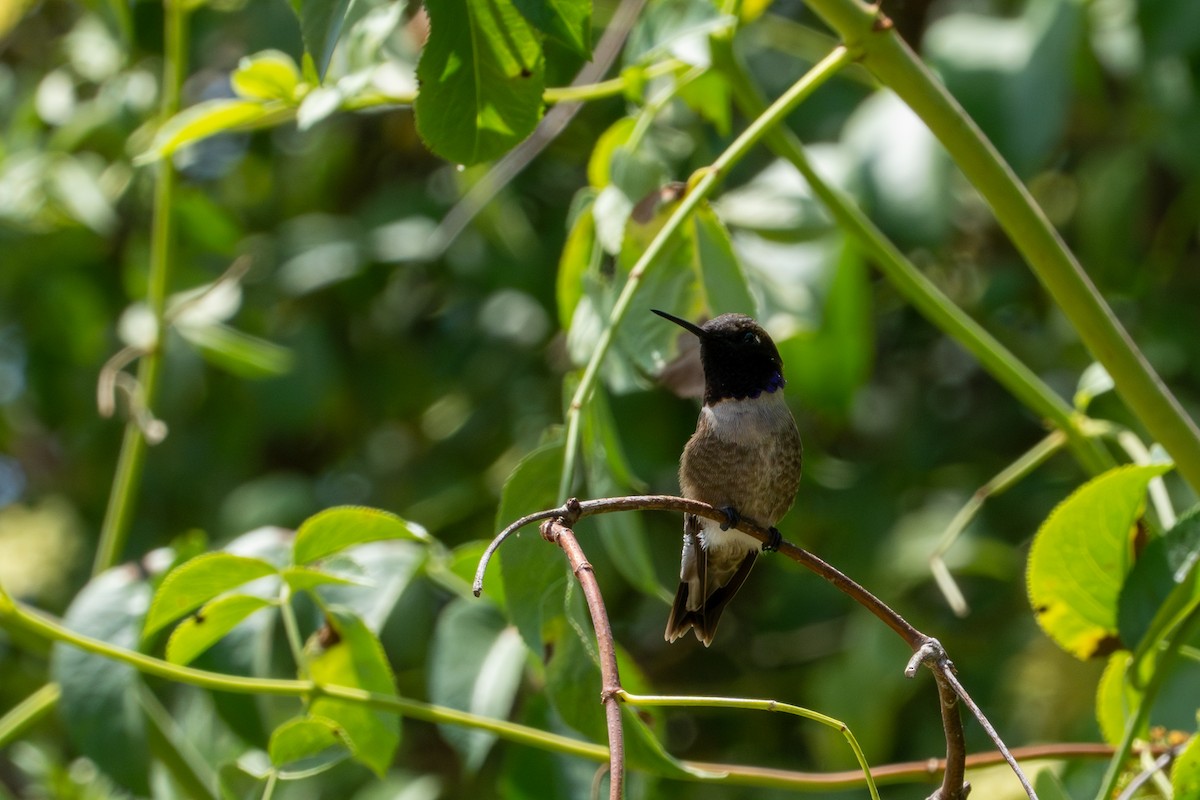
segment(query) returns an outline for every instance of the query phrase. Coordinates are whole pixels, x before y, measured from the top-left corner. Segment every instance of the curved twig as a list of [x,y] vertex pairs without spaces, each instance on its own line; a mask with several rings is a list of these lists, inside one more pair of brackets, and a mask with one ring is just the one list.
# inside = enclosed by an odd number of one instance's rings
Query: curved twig
[[[920,631],[863,586],[812,553],[784,540],[779,544],[778,552],[815,573],[871,612],[905,641],[915,653],[904,671],[911,678],[920,664],[928,667],[937,682],[947,749],[942,785],[930,800],[964,800],[971,789],[964,779],[966,758],[962,720],[957,708],[960,697],[980,722],[1018,778],[1029,797],[1036,800],[1037,796],[1028,780],[993,727],[956,678],[953,665],[939,641]],[[645,495],[579,501],[573,498],[564,506],[527,515],[506,527],[489,545],[480,560],[473,587],[476,597],[481,593],[484,575],[493,552],[515,531],[535,521],[560,518],[568,529],[579,519],[598,514],[632,510],[668,510],[692,514],[721,522],[728,522],[725,513],[703,502],[669,495]],[[768,531],[747,520],[739,520],[734,528],[766,544],[771,539]],[[593,607],[589,597],[589,609],[597,623],[597,611],[603,616],[603,606]],[[594,581],[589,565],[585,573]],[[602,625],[597,624],[598,637]],[[606,616],[602,624],[607,629]]]
[[548,541],[558,545],[564,552],[583,591],[596,634],[601,675],[601,699],[605,708],[609,745],[610,800],[619,800],[623,797],[625,768],[624,742],[619,697],[621,687],[614,640],[601,592],[592,567],[575,537],[572,527],[578,518],[578,501],[571,499],[564,507],[567,513],[545,521],[541,527],[541,535]]

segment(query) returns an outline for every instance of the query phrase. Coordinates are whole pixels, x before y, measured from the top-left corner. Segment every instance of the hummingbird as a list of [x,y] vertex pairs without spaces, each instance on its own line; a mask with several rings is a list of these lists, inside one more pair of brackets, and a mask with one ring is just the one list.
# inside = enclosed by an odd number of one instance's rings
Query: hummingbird
[[[683,497],[703,501],[723,511],[725,523],[685,514],[680,580],[664,636],[671,643],[691,630],[706,647],[711,644],[721,613],[745,581],[761,550],[777,550],[781,536],[774,526],[791,506],[801,478],[802,444],[796,423],[783,397],[784,380],[782,360],[772,339],[753,318],[740,314],[722,314],[699,326],[654,308],[653,312],[698,336],[705,384],[703,402],[695,431],[683,450],[678,475]],[[744,518],[770,530],[772,540],[767,544],[731,528]]]

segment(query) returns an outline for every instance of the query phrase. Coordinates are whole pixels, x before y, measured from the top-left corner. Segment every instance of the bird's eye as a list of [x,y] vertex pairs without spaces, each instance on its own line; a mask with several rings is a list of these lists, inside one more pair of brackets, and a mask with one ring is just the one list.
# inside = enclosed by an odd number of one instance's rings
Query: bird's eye
[[752,331],[746,331],[742,337],[743,342],[747,344],[754,344],[759,342],[759,338],[757,334]]

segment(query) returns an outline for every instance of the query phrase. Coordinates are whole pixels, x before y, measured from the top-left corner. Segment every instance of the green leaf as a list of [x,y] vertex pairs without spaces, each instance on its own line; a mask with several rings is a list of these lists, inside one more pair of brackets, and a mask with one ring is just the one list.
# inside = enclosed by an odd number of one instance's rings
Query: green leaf
[[1122,642],[1142,653],[1143,638],[1200,600],[1200,509],[1194,509],[1179,520],[1171,530],[1151,540],[1142,550],[1123,584],[1119,598],[1118,627]]
[[290,372],[293,365],[293,357],[290,349],[245,333],[220,323],[199,325],[178,325],[177,329],[183,337],[198,347],[204,357],[212,363],[237,376],[252,379],[276,377]]
[[297,100],[297,92],[301,79],[300,71],[294,60],[285,53],[275,50],[267,50],[242,58],[237,68],[230,77],[232,88],[242,98],[253,100],[279,100],[290,103]]
[[[591,740],[605,742],[607,735],[605,709],[600,701],[601,679],[593,627],[582,598],[582,589],[572,583],[572,590],[565,599],[563,613],[548,632],[547,649],[551,654],[546,670],[547,690],[555,707],[565,722]],[[622,706],[627,760],[630,766],[659,776],[681,778],[688,774],[685,768],[668,754],[637,712]],[[636,664],[618,648],[618,666],[624,688],[635,693],[645,690],[646,680],[640,675]]]
[[790,391],[801,398],[802,404],[836,415],[847,415],[858,391],[870,376],[874,350],[874,338],[872,333],[871,290],[866,265],[860,252],[847,241],[841,239],[833,275],[822,306],[820,324],[815,328],[778,341],[778,345]]
[[[531,525],[510,539],[499,550],[500,568],[509,615],[532,652],[539,653],[542,648],[542,629],[546,621],[562,614],[562,598],[568,571],[561,551],[541,538],[535,525]],[[526,514],[557,506],[556,493],[563,461],[563,446],[561,442],[553,442],[533,451],[520,461],[505,483],[497,515],[497,530]]]
[[1049,769],[1044,769],[1037,773],[1034,783],[1034,789],[1040,800],[1071,800],[1070,796],[1057,775]]
[[637,126],[637,120],[633,117],[625,117],[618,120],[602,133],[593,148],[587,166],[588,182],[593,189],[601,190],[612,182],[612,162],[615,150],[626,143]]
[[560,323],[563,329],[569,329],[576,308],[583,295],[584,285],[587,274],[597,268],[602,253],[596,240],[595,223],[590,206],[580,214],[568,235],[560,258],[556,281],[556,298]]
[[1104,741],[1115,746],[1121,741],[1129,718],[1133,716],[1142,700],[1142,693],[1134,688],[1125,677],[1133,664],[1133,657],[1129,651],[1121,650],[1110,656],[1097,686],[1096,697],[1096,718]]
[[235,627],[253,613],[272,604],[270,600],[248,595],[230,595],[209,602],[194,615],[186,619],[172,631],[166,647],[166,660],[176,664],[189,664],[199,655],[219,641]]
[[741,313],[751,316],[757,316],[757,305],[751,293],[744,270],[734,250],[732,241],[726,228],[708,204],[703,204],[693,215],[691,222],[697,267],[704,289],[708,306],[714,313]]
[[[323,649],[319,636],[314,636],[306,648],[309,677],[319,685],[356,688],[391,697],[396,696],[391,670],[379,641],[360,619],[345,611],[333,610],[326,616],[336,642]],[[390,765],[399,742],[399,719],[396,715],[377,710],[361,704],[320,696],[310,704],[311,716],[328,718],[339,726],[356,760],[382,777]]]
[[386,540],[405,540],[428,541],[428,533],[393,514],[378,509],[352,506],[342,506],[324,510],[306,520],[297,531],[293,547],[293,560],[296,565],[308,564],[354,546],[370,542]]
[[[315,595],[324,607],[339,606],[353,611],[372,631],[379,633],[403,597],[420,574],[430,554],[430,548],[410,541],[386,540],[359,545],[353,551],[353,559],[360,572],[355,582],[332,583],[327,582],[317,588]],[[404,628],[415,631],[417,620],[404,620]]]
[[1193,735],[1183,751],[1174,762],[1172,773],[1171,783],[1174,793],[1175,800],[1200,800],[1200,736]]
[[[583,412],[581,452],[586,460],[589,493],[594,496],[610,496],[639,492],[645,486],[633,473],[621,443],[604,388],[599,386]],[[635,513],[598,515],[593,521],[600,532],[600,540],[611,556],[612,563],[625,579],[645,594],[657,598],[668,599],[658,579],[641,515]]]
[[524,17],[536,28],[584,59],[591,59],[591,0],[514,0],[514,4]]
[[723,74],[715,70],[707,70],[698,77],[681,83],[678,90],[679,97],[691,108],[707,121],[711,122],[718,135],[724,137],[730,134],[732,123],[732,99],[731,86]]
[[295,109],[276,101],[265,102],[237,99],[216,99],[202,102],[185,109],[165,122],[156,135],[151,148],[134,159],[135,164],[145,164],[171,155],[185,146],[218,134],[269,126],[290,118],[295,113]]
[[[72,744],[118,784],[135,795],[149,796],[148,770],[149,766],[146,725],[139,701],[140,676],[134,668],[66,645],[55,644],[51,654],[50,675],[62,688],[59,712]],[[152,591],[136,566],[123,564],[92,579],[76,596],[64,615],[63,622],[71,630],[126,648],[138,650],[139,630]]]
[[330,585],[367,586],[367,582],[348,578],[319,569],[306,567],[290,566],[283,569],[280,574],[283,579],[293,591],[311,591],[320,586]]
[[[474,599],[459,598],[441,614],[435,633],[428,671],[430,698],[434,703],[497,719],[507,718],[512,709],[521,680],[528,652],[517,630],[509,625],[494,606]],[[441,724],[439,729],[446,740],[451,743],[464,759],[466,769],[473,772],[479,769],[496,739],[495,735],[485,731]]]
[[272,763],[280,773],[280,778],[293,779],[311,776],[329,769],[352,755],[335,721],[318,716],[308,715],[288,719],[273,731],[268,746],[268,753]]
[[323,79],[339,37],[350,5],[350,0],[290,0],[290,4],[299,20],[306,51],[314,61],[319,77]]
[[455,163],[469,165],[497,158],[529,135],[541,118],[544,81],[544,61],[540,45],[533,30],[508,0],[440,0],[425,6],[430,19],[430,32],[416,70],[421,88],[415,103],[416,125],[422,138],[434,153]]
[[1124,466],[1107,472],[1076,490],[1051,513],[1036,535],[1029,558],[1027,580],[1030,603],[1043,630],[1064,649],[1081,659],[1111,653],[1116,643],[1119,592],[1131,565],[1131,531],[1141,512],[1148,482],[1172,468],[1168,465]]
[[144,633],[147,637],[220,595],[251,581],[276,573],[276,567],[260,559],[239,556],[221,552],[203,554],[187,562],[169,573],[157,590],[147,618]]

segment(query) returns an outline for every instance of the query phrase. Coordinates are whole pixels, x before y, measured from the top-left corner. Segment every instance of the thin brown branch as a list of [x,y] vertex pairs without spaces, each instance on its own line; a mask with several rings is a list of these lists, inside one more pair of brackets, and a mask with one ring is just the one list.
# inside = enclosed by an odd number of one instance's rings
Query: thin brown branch
[[609,744],[609,766],[610,800],[621,800],[624,791],[625,753],[620,704],[617,695],[621,687],[614,639],[601,592],[593,570],[577,540],[571,527],[579,517],[579,502],[573,499],[564,506],[566,513],[545,521],[541,526],[541,535],[548,541],[556,544],[563,550],[584,594],[597,639],[601,676],[601,699],[605,709]]
[[[912,678],[919,663],[929,667],[938,684],[940,705],[947,744],[947,758],[942,787],[931,797],[935,800],[963,800],[969,790],[963,780],[965,760],[964,736],[957,698],[965,695],[952,673],[953,667],[940,643],[919,631],[875,595],[839,570],[813,554],[786,541],[781,541],[777,551],[815,573],[871,612],[902,638],[915,653],[905,673]],[[492,541],[480,560],[473,587],[476,597],[481,593],[484,574],[491,557],[500,544],[519,528],[538,520],[561,518],[568,528],[579,519],[597,514],[633,510],[668,510],[692,514],[724,523],[728,518],[724,512],[702,502],[669,495],[647,495],[579,501],[573,498],[562,507],[529,515],[509,525]],[[735,528],[767,544],[771,538],[769,531],[747,520],[740,520]],[[1025,787],[1028,783],[1014,761],[1010,761]],[[589,597],[589,606],[595,623],[598,615]],[[972,702],[964,697],[980,719],[985,720]],[[589,566],[585,573],[594,580]],[[1030,787],[1030,797],[1037,800]],[[607,629],[607,616],[602,624]]]
[[[822,789],[830,791],[858,788],[864,786],[864,776],[861,770],[821,772],[809,772],[711,762],[685,761],[687,767],[711,773],[736,773],[736,779],[731,782],[747,786],[778,786],[781,781],[789,781],[808,790]],[[1011,753],[1022,761],[1082,759],[1105,760],[1112,757],[1116,749],[1109,745],[1096,743],[1064,743],[1060,744],[1041,744],[1014,748]],[[925,760],[895,763],[872,767],[871,774],[877,785],[892,785],[923,780],[936,780],[945,773],[946,759],[931,758]],[[965,762],[967,769],[977,769],[1007,763],[1004,757],[999,751],[967,755]]]

